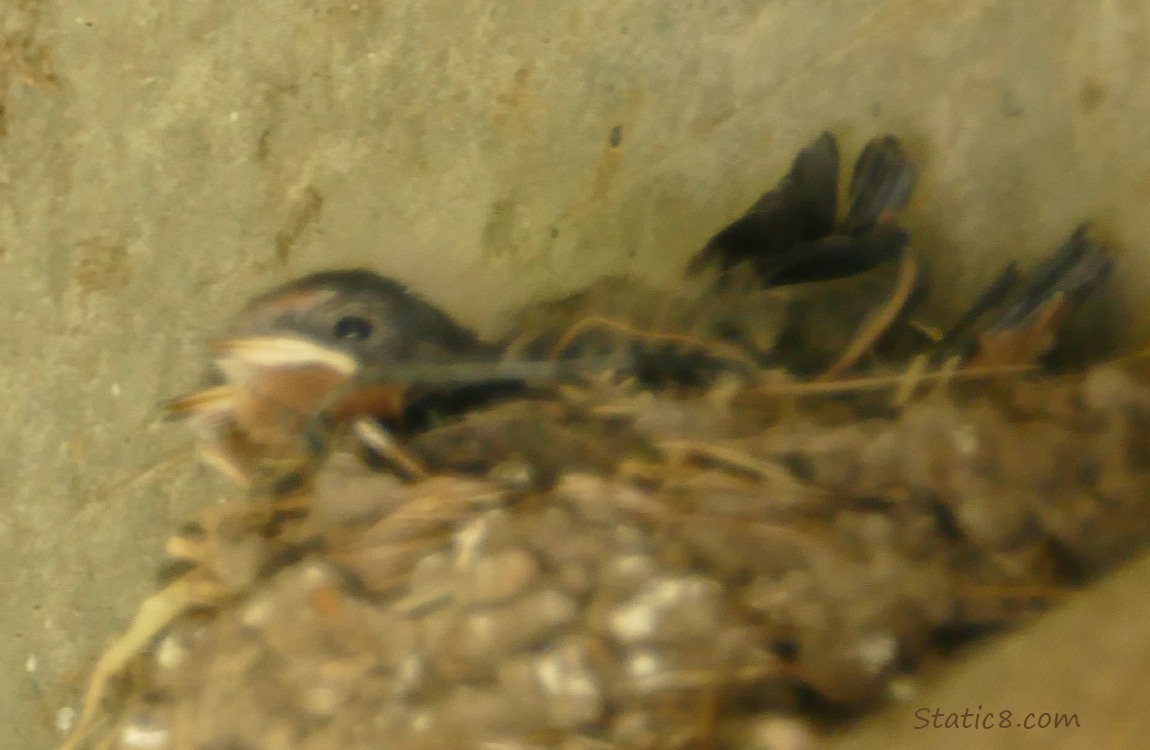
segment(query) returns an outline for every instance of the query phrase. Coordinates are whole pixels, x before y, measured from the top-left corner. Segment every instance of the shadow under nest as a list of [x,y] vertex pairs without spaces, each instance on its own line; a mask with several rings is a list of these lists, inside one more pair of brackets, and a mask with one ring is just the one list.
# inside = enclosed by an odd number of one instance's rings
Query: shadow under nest
[[[621,342],[645,342],[627,377],[610,368],[471,404],[441,423],[430,417],[397,441],[370,425],[308,420],[323,427],[249,456],[247,497],[205,508],[195,524],[168,544],[180,567],[97,665],[76,732],[65,745],[182,750],[413,748],[756,748],[757,726],[770,717],[801,714],[826,723],[888,699],[891,682],[936,658],[954,636],[1016,623],[1135,550],[1150,533],[1150,387],[1129,368],[1111,363],[1055,374],[1035,366],[1068,302],[1101,274],[1094,248],[1081,232],[1024,282],[1010,265],[965,318],[926,346],[899,343],[919,275],[901,231],[881,217],[907,200],[906,165],[870,174],[862,157],[853,182],[879,184],[882,199],[863,206],[853,198],[841,222],[819,212],[753,275],[771,288],[833,277],[807,263],[832,263],[870,247],[882,291],[840,336],[761,336],[762,329],[699,331],[700,307],[681,304],[682,326],[630,314],[653,305],[606,282],[619,305],[587,314],[587,294],[525,312],[500,352],[577,364],[619,354]],[[707,305],[737,286],[737,253],[781,201],[793,217],[812,181],[803,171],[828,152],[816,140],[773,192],[705,249],[696,264],[723,267]],[[780,351],[804,376],[778,371]],[[879,156],[902,153],[879,140]]]

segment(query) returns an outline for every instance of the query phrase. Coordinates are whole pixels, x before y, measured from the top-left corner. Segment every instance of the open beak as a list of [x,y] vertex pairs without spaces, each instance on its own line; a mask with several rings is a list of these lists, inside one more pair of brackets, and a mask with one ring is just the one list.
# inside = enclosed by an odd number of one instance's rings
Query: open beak
[[241,367],[249,371],[270,368],[281,369],[293,369],[313,367],[325,368],[340,376],[349,377],[357,373],[358,365],[354,358],[342,352],[322,346],[305,338],[286,336],[255,336],[222,340],[212,344],[211,349],[222,369],[226,371],[229,365]]
[[211,345],[215,363],[223,375],[224,384],[192,393],[165,403],[162,408],[166,417],[185,420],[209,434],[219,434],[236,427],[257,443],[270,443],[295,431],[310,418],[327,407],[327,400],[339,398],[340,389],[346,386],[360,370],[357,361],[345,353],[321,346],[304,338],[277,335],[244,337],[222,340]]

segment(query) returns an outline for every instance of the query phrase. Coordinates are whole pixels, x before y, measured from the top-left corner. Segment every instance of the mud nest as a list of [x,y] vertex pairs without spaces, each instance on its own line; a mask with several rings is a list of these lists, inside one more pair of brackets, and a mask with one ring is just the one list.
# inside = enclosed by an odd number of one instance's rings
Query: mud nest
[[[1066,319],[1110,275],[1110,254],[1082,227],[1024,278],[1009,264],[954,327],[932,334],[913,317],[925,278],[895,218],[909,197],[916,169],[893,136],[871,140],[856,162],[844,217],[837,210],[839,158],[834,138],[825,133],[800,152],[787,176],[695,257],[679,296],[648,295],[643,285],[608,279],[573,297],[527,308],[504,341],[482,340],[396,282],[362,270],[314,273],[256,299],[214,350],[221,377],[168,407],[202,428],[205,455],[247,489],[246,496],[205,509],[195,524],[168,542],[174,564],[164,588],[144,602],[130,628],[98,661],[69,750],[83,745],[138,750],[318,750],[322,748],[651,749],[795,747],[818,722],[875,704],[959,636],[1014,623],[1134,550],[1150,532],[1150,387],[1118,364],[1065,375],[1041,374]],[[413,415],[422,419],[392,437],[383,428]]]
[[673,399],[606,382],[493,406],[416,437],[404,448],[430,475],[403,482],[356,447],[339,442],[301,482],[258,485],[247,498],[213,506],[169,548],[189,569],[145,604],[131,630],[100,662],[78,736],[102,737],[106,747],[214,750],[344,748],[772,748],[771,718],[865,705],[887,697],[891,681],[914,671],[953,633],[1013,622],[1135,549],[1150,529],[1150,389],[1125,369],[1110,365],[1067,376],[923,380],[916,398],[867,382],[819,390],[766,385]]

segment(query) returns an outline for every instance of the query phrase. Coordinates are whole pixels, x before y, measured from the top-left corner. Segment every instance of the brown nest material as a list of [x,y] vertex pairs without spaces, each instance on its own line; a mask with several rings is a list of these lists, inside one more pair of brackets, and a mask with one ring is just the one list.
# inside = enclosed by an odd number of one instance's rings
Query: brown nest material
[[431,748],[761,748],[764,717],[880,701],[894,680],[934,653],[942,634],[1014,621],[1127,554],[1145,539],[1150,525],[1150,388],[1115,364],[1073,376],[922,376],[914,383],[755,385],[676,400],[609,383],[566,390],[560,397],[506,402],[418,436],[404,448],[431,476],[407,483],[374,468],[357,453],[334,451],[297,487],[258,485],[250,498],[207,508],[195,530],[173,539],[171,552],[192,567],[144,605],[129,633],[100,660],[77,732],[66,746],[187,750]]

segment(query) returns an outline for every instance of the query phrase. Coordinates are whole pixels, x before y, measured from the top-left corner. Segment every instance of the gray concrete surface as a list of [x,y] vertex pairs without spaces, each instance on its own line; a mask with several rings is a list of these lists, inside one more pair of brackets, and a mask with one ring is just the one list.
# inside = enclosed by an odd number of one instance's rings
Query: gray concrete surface
[[66,1],[2,0],[0,12],[0,561],[5,571],[0,624],[0,727],[13,750],[51,746],[58,709],[74,703],[76,681],[149,586],[165,535],[220,488],[192,464],[183,433],[151,426],[154,404],[193,383],[201,369],[201,342],[250,292],[324,265],[365,264],[403,279],[472,323],[488,327],[517,300],[574,286],[604,271],[624,269],[667,278],[683,258],[776,178],[797,148],[825,126],[836,130],[850,154],[877,131],[901,134],[925,166],[909,223],[944,283],[941,305],[957,305],[1006,255],[1030,257],[1054,244],[1082,217],[1093,216],[1122,253],[1120,302],[1128,342],[1150,333],[1150,317],[1131,301],[1147,296],[1150,192],[1150,7],[1139,0],[714,0],[674,3],[657,0],[362,0],[358,3],[299,0]]

